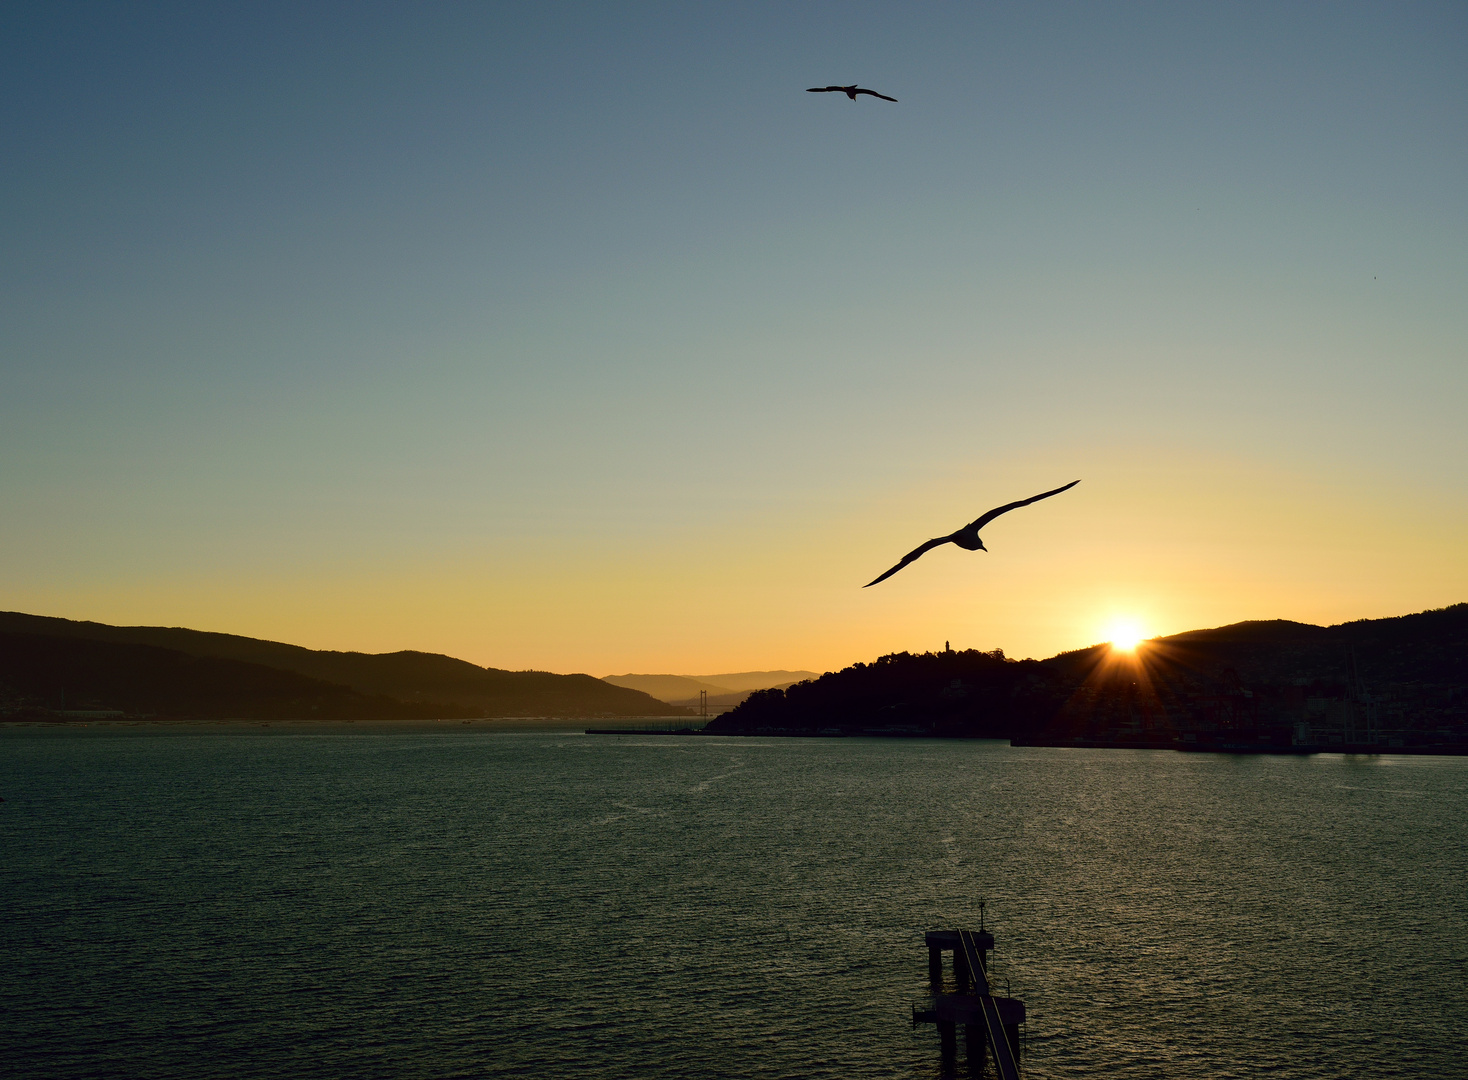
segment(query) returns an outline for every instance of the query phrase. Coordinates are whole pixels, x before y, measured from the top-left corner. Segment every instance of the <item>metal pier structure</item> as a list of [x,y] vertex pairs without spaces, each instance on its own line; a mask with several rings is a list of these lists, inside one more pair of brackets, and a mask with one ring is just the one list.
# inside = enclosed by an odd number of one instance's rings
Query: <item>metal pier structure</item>
[[[1013,998],[994,995],[990,984],[988,954],[994,947],[994,937],[981,928],[978,932],[943,930],[926,932],[932,997],[926,1008],[914,1006],[912,1024],[933,1023],[938,1027],[944,1064],[951,1066],[957,1055],[957,1025],[964,1025],[966,1052],[970,1070],[975,1076],[984,1073],[986,1055],[991,1054],[1000,1080],[1019,1080],[1019,1030],[1025,1019],[1025,1002]],[[955,993],[945,993],[943,984],[944,952],[952,952]]]

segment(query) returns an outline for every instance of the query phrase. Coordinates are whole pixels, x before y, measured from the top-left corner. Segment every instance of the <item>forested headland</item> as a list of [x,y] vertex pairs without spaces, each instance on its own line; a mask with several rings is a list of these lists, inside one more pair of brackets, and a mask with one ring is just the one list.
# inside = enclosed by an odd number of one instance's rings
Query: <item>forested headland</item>
[[1130,653],[1099,645],[1041,660],[1012,660],[996,649],[892,654],[780,690],[760,691],[707,726],[708,733],[823,734],[1005,738],[1023,742],[1270,750],[1331,747],[1428,748],[1468,750],[1468,603],[1418,614],[1323,627],[1281,620],[1247,622],[1153,639]]

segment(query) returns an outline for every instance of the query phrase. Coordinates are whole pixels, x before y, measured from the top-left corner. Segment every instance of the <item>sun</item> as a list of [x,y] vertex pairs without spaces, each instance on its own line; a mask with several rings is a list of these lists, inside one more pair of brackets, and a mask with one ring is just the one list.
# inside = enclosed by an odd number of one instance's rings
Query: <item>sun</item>
[[1116,651],[1133,652],[1143,638],[1143,632],[1134,620],[1126,619],[1117,619],[1111,623],[1108,629],[1108,637],[1111,648]]

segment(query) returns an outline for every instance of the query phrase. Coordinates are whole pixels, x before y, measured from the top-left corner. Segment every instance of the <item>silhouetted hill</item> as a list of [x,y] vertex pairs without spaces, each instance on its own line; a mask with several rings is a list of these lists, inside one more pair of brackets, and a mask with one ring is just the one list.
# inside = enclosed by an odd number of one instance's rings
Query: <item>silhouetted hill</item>
[[1059,689],[1059,676],[1036,661],[1008,661],[1001,652],[966,651],[892,654],[785,688],[754,691],[741,705],[710,722],[705,730],[734,732],[787,731],[992,737],[1009,737],[1012,731],[1029,729],[1049,716]]
[[688,713],[635,690],[613,686],[585,674],[565,675],[533,671],[515,672],[481,667],[443,655],[408,651],[386,654],[321,651],[252,638],[180,628],[116,626],[15,613],[0,613],[0,633],[118,644],[145,645],[198,657],[232,661],[277,669],[348,689],[359,695],[440,708],[440,715],[507,716],[684,716]]
[[1322,627],[1284,621],[1258,621],[1184,633],[1143,643],[1135,655],[1115,653],[1106,644],[1063,654],[1044,661],[1011,661],[998,652],[894,654],[782,690],[761,691],[708,725],[710,731],[877,733],[1007,737],[1024,740],[1265,749],[1290,746],[1463,745],[1468,735],[1468,603],[1415,615]]
[[422,718],[445,715],[440,709],[365,695],[289,671],[233,660],[196,656],[155,646],[36,635],[0,633],[0,705],[13,714],[41,716],[66,710],[117,710],[128,714],[183,718],[278,720],[287,719],[350,720]]
[[[1232,668],[1245,683],[1269,683],[1283,681],[1343,683],[1353,657],[1361,680],[1369,684],[1395,685],[1426,681],[1462,685],[1468,677],[1468,603],[1450,607],[1401,617],[1355,621],[1328,627],[1285,621],[1250,621],[1154,639],[1141,647],[1162,668],[1204,673]],[[1073,674],[1093,668],[1110,647],[1103,645],[1050,658],[1046,663]]]

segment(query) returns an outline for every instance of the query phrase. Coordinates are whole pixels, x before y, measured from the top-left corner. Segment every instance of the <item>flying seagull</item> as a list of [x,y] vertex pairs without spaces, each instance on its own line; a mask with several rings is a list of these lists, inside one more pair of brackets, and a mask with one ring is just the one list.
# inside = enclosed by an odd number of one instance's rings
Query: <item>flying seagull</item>
[[1061,487],[1026,499],[1010,503],[990,510],[971,523],[946,536],[929,540],[903,557],[899,563],[863,587],[870,587],[888,578],[933,548],[951,542],[966,550],[987,550],[979,536],[979,530],[992,520],[1005,513],[1064,492],[1081,481],[1077,480]]
[[851,101],[855,101],[858,95],[868,95],[888,101],[894,102],[898,100],[869,89],[863,89],[854,84],[849,86],[832,86],[808,88],[808,92],[841,92],[846,94]]

